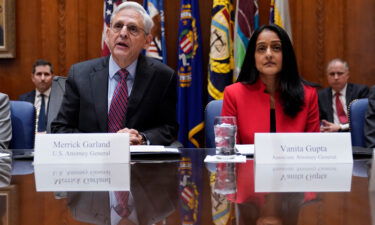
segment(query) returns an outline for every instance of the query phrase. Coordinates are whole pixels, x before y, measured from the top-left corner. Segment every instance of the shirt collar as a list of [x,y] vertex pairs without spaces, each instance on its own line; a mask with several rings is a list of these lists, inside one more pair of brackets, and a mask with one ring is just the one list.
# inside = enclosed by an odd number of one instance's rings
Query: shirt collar
[[[112,79],[117,72],[117,71],[121,69],[118,65],[113,59],[112,55],[111,54],[109,61],[109,78]],[[132,79],[133,80],[135,76],[135,74],[137,63],[138,60],[136,60],[127,67],[126,68],[129,74],[128,77],[128,79]]]
[[[51,88],[47,89],[44,93],[43,92],[44,96],[48,98],[50,94],[51,90]],[[36,89],[35,92],[36,90],[36,95],[34,96],[38,97],[41,95],[39,94],[43,94]]]
[[[339,93],[342,95],[340,96],[346,96],[347,83],[342,90],[341,89]],[[335,92],[332,88],[332,96],[335,96],[336,92],[336,90]]]

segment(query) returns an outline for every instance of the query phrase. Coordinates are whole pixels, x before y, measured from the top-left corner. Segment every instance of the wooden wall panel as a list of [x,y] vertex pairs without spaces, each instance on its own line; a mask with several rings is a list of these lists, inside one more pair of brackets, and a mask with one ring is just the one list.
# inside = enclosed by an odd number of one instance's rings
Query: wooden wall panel
[[344,22],[346,29],[346,40],[344,43],[346,51],[345,53],[351,67],[351,73],[352,81],[369,85],[375,85],[375,62],[374,64],[375,55],[375,1],[371,0],[361,1],[351,1],[347,0],[346,6],[347,4],[346,16]]
[[375,33],[375,2],[370,0],[344,0],[346,1],[337,0],[323,1],[325,0],[305,1],[291,0],[291,13],[293,29],[293,36],[300,72],[305,78],[311,81],[319,83],[325,88],[327,85],[325,74],[325,69],[328,62],[334,58],[341,58],[349,62],[351,74],[350,82],[365,84],[371,86],[375,84],[375,77],[372,75],[375,71],[375,66],[372,62],[375,55],[374,51],[375,46],[373,41]]
[[[103,1],[79,0],[38,0],[32,1],[18,0],[16,4],[16,59],[0,59],[0,91],[9,94],[11,99],[15,99],[21,94],[32,89],[33,85],[30,80],[31,67],[33,62],[38,58],[45,58],[54,64],[56,75],[66,75],[69,68],[73,63],[100,56],[102,24]],[[328,61],[333,58],[339,57],[348,61],[351,69],[351,81],[371,85],[375,85],[375,64],[371,62],[375,56],[375,45],[373,39],[375,35],[375,2],[371,0],[314,0],[308,1],[290,0],[290,8],[293,31],[293,41],[295,48],[300,72],[306,79],[326,86],[325,68]],[[165,0],[166,31],[168,63],[175,70],[177,66],[177,36],[180,0]],[[206,77],[207,71],[212,0],[199,1],[202,31],[204,76]],[[268,22],[270,0],[259,1],[260,23],[264,24]]]

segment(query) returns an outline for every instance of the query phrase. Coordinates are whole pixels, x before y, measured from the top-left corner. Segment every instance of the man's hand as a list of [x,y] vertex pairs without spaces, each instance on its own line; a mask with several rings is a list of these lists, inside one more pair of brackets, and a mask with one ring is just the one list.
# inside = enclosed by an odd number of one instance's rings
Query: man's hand
[[338,132],[340,129],[341,128],[340,125],[335,124],[330,122],[326,120],[322,120],[321,123],[320,131],[323,132]]
[[130,145],[139,145],[143,143],[142,137],[138,131],[134,129],[125,128],[120,130],[116,133],[128,133],[129,135]]

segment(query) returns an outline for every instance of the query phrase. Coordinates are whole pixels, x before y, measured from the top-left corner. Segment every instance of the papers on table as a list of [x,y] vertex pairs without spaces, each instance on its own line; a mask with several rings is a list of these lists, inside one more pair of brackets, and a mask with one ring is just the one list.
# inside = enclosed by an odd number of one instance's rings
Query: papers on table
[[238,151],[241,155],[253,155],[254,153],[254,144],[236,144],[235,146]]
[[209,163],[245,163],[246,161],[246,156],[242,155],[236,155],[232,158],[221,158],[216,156],[218,155],[207,155],[204,161],[204,162]]
[[133,153],[170,153],[179,153],[178,149],[174,148],[165,148],[164,146],[158,145],[136,145],[134,146],[130,146],[130,152]]

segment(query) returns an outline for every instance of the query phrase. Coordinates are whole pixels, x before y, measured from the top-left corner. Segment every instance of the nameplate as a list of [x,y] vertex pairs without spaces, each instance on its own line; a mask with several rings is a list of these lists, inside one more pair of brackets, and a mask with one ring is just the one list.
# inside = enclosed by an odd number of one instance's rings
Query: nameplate
[[349,192],[351,188],[352,172],[353,164],[293,164],[287,165],[265,164],[257,165],[255,167],[255,192]]
[[285,164],[296,163],[300,164],[307,163],[353,163],[351,140],[350,133],[255,133],[255,164]]
[[78,134],[37,134],[35,140],[34,164],[57,164],[66,163],[71,164],[80,163],[129,163],[130,159],[129,142],[129,135],[125,133],[80,133]]
[[34,172],[35,174],[36,190],[40,192],[51,191],[51,192],[56,191],[126,191],[130,190],[130,164],[121,164],[48,164],[35,165]]

